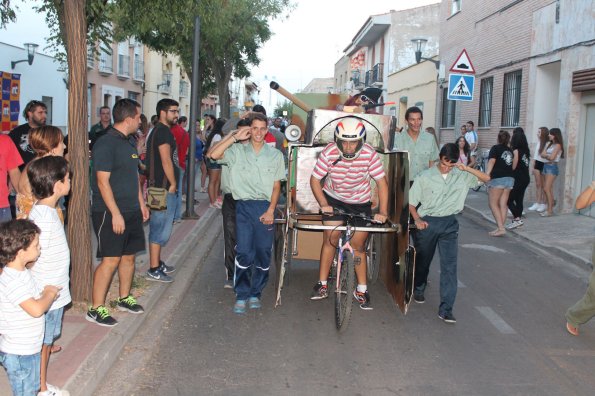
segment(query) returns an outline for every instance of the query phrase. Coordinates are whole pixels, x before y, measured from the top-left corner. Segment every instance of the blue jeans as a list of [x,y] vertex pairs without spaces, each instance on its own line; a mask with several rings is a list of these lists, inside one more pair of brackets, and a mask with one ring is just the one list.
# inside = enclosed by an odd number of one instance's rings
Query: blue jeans
[[5,207],[7,208],[0,208],[0,223],[6,222],[12,220],[12,216],[11,212],[10,207]]
[[416,250],[415,281],[414,293],[423,293],[426,287],[429,270],[436,248],[438,247],[440,258],[440,300],[439,315],[451,314],[455,300],[457,291],[457,271],[458,237],[459,226],[457,218],[453,215],[442,217],[436,217],[426,216],[422,218],[429,226],[423,230],[416,230],[413,234],[414,245]]
[[273,225],[265,225],[258,220],[262,214],[266,212],[270,204],[268,201],[258,200],[238,200],[236,204],[236,251],[234,281],[234,289],[237,300],[245,300],[251,297],[261,297],[262,291],[268,282],[272,245],[274,236]]
[[173,227],[174,214],[176,209],[177,199],[177,193],[167,193],[167,209],[162,211],[152,211],[151,214],[149,224],[149,243],[157,244],[163,246],[167,243],[171,235]]
[[14,396],[36,396],[40,388],[40,352],[32,355],[17,355],[0,352],[0,364],[4,365],[12,390]]
[[55,339],[57,339],[61,335],[62,325],[62,320],[64,311],[63,307],[57,309],[48,311],[45,316],[45,330],[43,344],[46,345],[52,345]]
[[174,221],[176,221],[181,220],[183,201],[182,203],[183,191],[183,184],[185,171],[180,166],[179,171],[179,178],[177,182],[177,186],[176,203],[174,215]]

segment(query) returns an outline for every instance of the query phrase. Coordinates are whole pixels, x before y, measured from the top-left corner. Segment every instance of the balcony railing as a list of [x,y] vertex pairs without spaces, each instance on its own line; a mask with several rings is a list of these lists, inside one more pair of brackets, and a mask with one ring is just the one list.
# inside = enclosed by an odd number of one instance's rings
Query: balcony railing
[[119,77],[129,78],[130,76],[130,56],[126,55],[119,54],[118,57],[118,73],[117,73]]
[[179,86],[179,94],[180,98],[187,97],[188,97],[189,93],[189,84],[187,81],[181,80]]
[[134,80],[139,81],[144,81],[144,62],[141,60],[135,60],[134,65],[134,72],[133,76]]
[[162,76],[162,82],[158,85],[157,89],[158,87],[159,92],[166,94],[171,94],[171,86],[172,74],[170,73],[164,73]]
[[94,48],[90,47],[87,50],[87,66],[89,69],[93,69],[95,66],[95,57]]
[[110,54],[105,52],[101,52],[100,54],[99,65],[99,71],[103,73],[109,73],[109,74],[113,73],[113,59],[112,54]]
[[354,70],[353,72],[352,70],[352,76],[351,80],[352,80],[354,88],[356,89],[360,89],[364,87],[364,82],[362,77],[362,71],[358,70]]
[[383,63],[378,63],[370,70],[366,72],[365,82],[365,86],[374,86],[381,87],[383,84]]

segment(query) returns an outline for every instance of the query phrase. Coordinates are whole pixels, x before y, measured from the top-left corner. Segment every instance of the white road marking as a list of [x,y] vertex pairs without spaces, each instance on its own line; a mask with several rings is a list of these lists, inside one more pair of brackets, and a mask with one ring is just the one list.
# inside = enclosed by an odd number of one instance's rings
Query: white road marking
[[492,308],[484,306],[476,306],[475,308],[485,317],[489,320],[492,325],[502,334],[516,334],[516,331],[501,318]]
[[457,280],[457,284],[458,282],[457,287],[460,288],[466,288],[466,285],[464,284],[459,280]]
[[461,244],[460,246],[464,248],[472,249],[476,249],[488,251],[496,253],[507,253],[507,251],[490,245],[476,244]]

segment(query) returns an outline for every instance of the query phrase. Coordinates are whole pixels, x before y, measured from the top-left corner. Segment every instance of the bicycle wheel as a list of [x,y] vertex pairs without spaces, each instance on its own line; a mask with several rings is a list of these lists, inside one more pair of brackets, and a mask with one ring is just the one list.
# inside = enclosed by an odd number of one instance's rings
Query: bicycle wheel
[[367,263],[366,270],[367,268],[367,278],[370,283],[374,283],[378,279],[379,269],[379,261],[377,258],[378,253],[376,239],[374,235],[370,233],[368,240],[366,249]]
[[335,317],[336,327],[339,332],[344,331],[347,327],[352,311],[352,305],[353,293],[355,289],[355,267],[353,254],[348,251],[343,251],[343,261],[341,264],[340,273],[337,280],[338,286],[338,291],[335,289]]
[[[475,167],[476,169],[482,171],[480,172],[485,172],[483,161],[480,164]],[[477,186],[472,188],[473,191],[478,192],[484,185],[484,183],[482,183],[478,185]]]

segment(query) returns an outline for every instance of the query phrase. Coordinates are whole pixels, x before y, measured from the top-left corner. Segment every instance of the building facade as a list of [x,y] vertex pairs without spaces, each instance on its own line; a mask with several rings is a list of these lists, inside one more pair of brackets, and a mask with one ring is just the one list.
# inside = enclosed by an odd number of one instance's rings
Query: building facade
[[99,121],[99,109],[103,106],[107,106],[111,109],[117,100],[124,98],[130,98],[142,103],[143,99],[144,75],[144,46],[133,38],[124,41],[112,43],[110,47],[106,49],[103,45],[89,46],[87,59],[88,99],[88,120],[89,128]]
[[171,55],[162,55],[145,47],[144,55],[145,59],[145,75],[143,105],[143,111],[148,118],[156,113],[156,106],[159,100],[166,98],[170,98],[178,101],[180,111],[179,116],[184,116],[189,117],[190,113],[190,89],[191,87],[188,76],[182,68],[178,57]]
[[31,66],[26,62],[17,63],[14,69],[11,68],[11,61],[16,61],[27,59],[27,51],[23,48],[3,43],[0,43],[0,72],[20,74],[20,107],[18,125],[27,122],[23,116],[23,109],[29,101],[36,100],[44,102],[48,108],[47,123],[58,127],[67,134],[68,104],[67,75],[61,69],[60,65],[53,57],[37,52],[34,56]]
[[594,156],[595,82],[573,87],[573,75],[595,68],[595,23],[591,1],[550,0],[528,0],[512,2],[504,0],[486,2],[478,0],[444,0],[441,5],[440,38],[440,59],[449,69],[464,48],[467,52],[475,70],[474,96],[471,102],[449,101],[447,87],[440,90],[435,122],[440,128],[442,142],[454,141],[461,125],[469,120],[474,121],[478,131],[480,147],[487,149],[495,143],[499,129],[511,131],[518,126],[524,128],[531,147],[537,139],[536,130],[541,126],[561,128],[565,144],[566,159],[560,162],[560,175],[557,180],[555,193],[559,203],[555,210],[571,211],[574,199],[582,187],[593,181]]
[[[427,41],[425,56],[432,57],[438,53],[440,4],[436,3],[427,6],[397,11],[392,10],[384,14],[370,16],[357,33],[350,44],[344,51],[347,62],[342,58],[335,64],[335,86],[336,92],[356,92],[368,87],[376,87],[383,89],[383,98],[384,102],[391,101],[388,94],[389,86],[389,76],[415,64],[415,50],[411,40],[418,37],[424,37]],[[434,69],[430,69],[429,75],[421,77],[421,80],[436,79],[437,75]],[[393,108],[383,108],[384,114],[397,114],[398,105]],[[405,87],[404,86],[395,86],[390,89],[394,94]],[[434,98],[435,94],[420,101],[426,103]],[[346,67],[349,80],[345,75]],[[408,87],[414,86],[406,82]],[[400,84],[405,82],[398,79]]]

